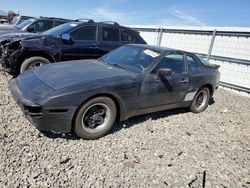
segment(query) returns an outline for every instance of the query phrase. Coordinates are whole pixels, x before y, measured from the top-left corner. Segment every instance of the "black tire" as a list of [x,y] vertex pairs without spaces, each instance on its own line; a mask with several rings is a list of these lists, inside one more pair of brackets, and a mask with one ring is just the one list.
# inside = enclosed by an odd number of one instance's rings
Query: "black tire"
[[204,87],[200,89],[195,96],[190,107],[190,111],[192,111],[194,113],[198,113],[202,112],[207,108],[210,98],[210,90],[206,87]]
[[[101,137],[107,134],[114,124],[116,119],[117,111],[116,106],[113,100],[107,97],[97,97],[91,100],[90,100],[82,105],[78,110],[75,117],[74,124],[74,129],[76,134],[80,137],[86,139],[96,139]],[[103,114],[103,110],[105,111]]]
[[49,60],[43,57],[38,56],[34,56],[34,57],[29,58],[25,60],[22,64],[20,69],[20,73],[22,73],[27,70],[32,68],[46,64],[52,63]]

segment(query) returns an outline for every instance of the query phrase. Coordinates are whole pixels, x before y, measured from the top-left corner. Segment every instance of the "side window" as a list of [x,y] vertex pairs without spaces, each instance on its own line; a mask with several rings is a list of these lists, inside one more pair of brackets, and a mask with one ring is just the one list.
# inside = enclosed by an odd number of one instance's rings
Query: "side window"
[[[125,30],[123,30],[123,32],[124,40],[130,42],[134,42],[135,40],[135,38],[132,34]],[[122,39],[123,39],[123,38],[122,37]]]
[[103,27],[102,32],[102,37],[103,41],[120,41],[119,33],[119,29],[111,28],[107,27]]
[[199,67],[199,66],[195,60],[192,56],[187,55],[186,58],[186,59],[188,66],[188,71],[191,73],[197,71],[197,70]]
[[51,21],[40,20],[40,21],[35,22],[32,26],[33,31],[36,32],[41,32],[51,29],[53,26],[53,22]]
[[161,68],[166,68],[171,69],[173,74],[183,73],[185,71],[184,58],[182,54],[172,53],[174,54],[169,54],[164,57],[158,64],[154,70],[153,72],[157,73],[155,72],[159,71],[157,70]]
[[54,27],[64,24],[66,22],[58,21],[54,21]]
[[77,29],[72,32],[71,33],[72,38],[75,40],[93,41],[97,40],[96,39],[96,34],[97,30],[96,26],[84,26],[82,27],[81,27]]

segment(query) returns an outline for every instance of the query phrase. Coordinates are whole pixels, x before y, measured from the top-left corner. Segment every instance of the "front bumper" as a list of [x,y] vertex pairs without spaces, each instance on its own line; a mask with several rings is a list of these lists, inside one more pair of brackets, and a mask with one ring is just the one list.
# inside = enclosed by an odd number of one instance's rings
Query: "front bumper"
[[3,71],[7,72],[8,73],[13,76],[17,76],[19,72],[19,68],[16,64],[16,59],[15,59],[11,56],[4,54],[3,53],[1,57],[0,55],[0,63],[2,66]]
[[38,130],[43,131],[52,131],[59,132],[68,133],[71,131],[72,125],[72,121],[77,107],[74,106],[61,108],[47,108],[33,102],[28,99],[26,98],[28,97],[23,96],[21,92],[18,88],[16,84],[16,81],[17,80],[13,79],[9,81],[9,87],[12,95],[14,99],[20,107],[25,116]]

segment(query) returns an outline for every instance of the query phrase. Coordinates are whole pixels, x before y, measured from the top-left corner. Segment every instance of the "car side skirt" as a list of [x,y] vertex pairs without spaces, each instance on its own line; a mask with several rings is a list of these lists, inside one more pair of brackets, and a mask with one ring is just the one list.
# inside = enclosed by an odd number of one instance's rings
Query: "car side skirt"
[[190,106],[192,102],[193,101],[184,101],[180,103],[179,103],[164,105],[152,107],[138,110],[136,114],[136,116],[139,115],[147,114],[155,112],[167,110],[171,109],[180,108],[185,108]]

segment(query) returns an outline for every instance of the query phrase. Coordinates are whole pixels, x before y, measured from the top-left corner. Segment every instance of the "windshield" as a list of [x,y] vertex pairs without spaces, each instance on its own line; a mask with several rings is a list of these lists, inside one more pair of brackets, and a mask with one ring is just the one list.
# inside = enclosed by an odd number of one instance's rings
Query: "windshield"
[[60,25],[49,30],[44,32],[43,34],[48,35],[59,36],[63,34],[68,32],[69,31],[73,28],[77,27],[79,25],[75,23],[66,23],[61,25]]
[[16,27],[21,29],[25,27],[36,20],[32,19],[29,19],[27,20],[26,20],[21,23],[17,25],[18,26]]
[[100,59],[107,63],[124,69],[139,73],[143,72],[160,54],[160,52],[145,48],[141,47],[133,46],[123,46],[119,48],[110,53]]
[[11,22],[11,24],[15,25],[17,22],[19,17],[17,16],[15,16]]

